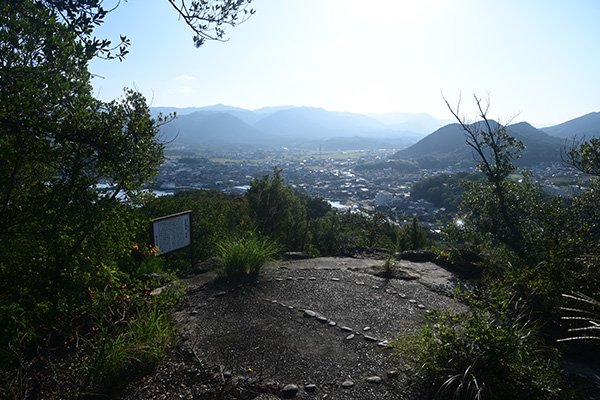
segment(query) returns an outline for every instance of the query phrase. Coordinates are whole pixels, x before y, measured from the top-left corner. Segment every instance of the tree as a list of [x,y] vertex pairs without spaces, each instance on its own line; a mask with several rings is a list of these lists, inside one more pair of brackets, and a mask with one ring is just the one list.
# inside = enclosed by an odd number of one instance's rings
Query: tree
[[419,250],[431,245],[432,241],[429,231],[425,228],[419,225],[417,216],[415,216],[410,224],[401,228],[398,236],[397,245],[399,251],[412,250]]
[[[126,89],[122,99],[104,103],[92,97],[87,63],[96,54],[78,35],[80,30],[59,19],[53,7],[66,6],[66,21],[78,21],[68,7],[87,2],[1,1],[0,6],[0,203],[0,281],[3,330],[13,327],[3,319],[8,316],[31,329],[42,324],[50,326],[60,317],[72,315],[80,309],[88,289],[104,285],[118,274],[118,267],[129,262],[134,232],[139,227],[129,211],[139,203],[142,186],[153,178],[163,157],[163,146],[157,138],[157,124],[150,116],[145,99],[138,93]],[[102,182],[107,188],[98,188]]]
[[255,11],[248,8],[252,0],[209,0],[191,1],[188,6],[185,0],[176,1],[174,0],[168,0],[184,21],[194,32],[193,40],[196,47],[199,47],[208,40],[224,41],[225,32],[222,25],[236,26],[234,25],[245,22]]
[[246,195],[252,219],[256,225],[260,234],[272,237],[289,250],[301,250],[304,229],[302,229],[305,221],[306,209],[301,203],[291,186],[283,184],[280,169],[274,167],[273,176],[265,175],[260,178],[254,178]]
[[491,120],[487,116],[489,109],[489,100],[484,100],[474,96],[481,122],[469,123],[464,119],[460,117],[460,99],[455,111],[445,99],[446,104],[465,132],[466,144],[471,148],[479,170],[484,173],[487,179],[487,187],[491,192],[491,196],[485,196],[486,203],[485,207],[494,214],[492,218],[486,221],[489,225],[488,230],[499,240],[510,247],[520,255],[524,255],[523,242],[523,232],[515,219],[516,215],[510,208],[513,202],[509,197],[515,186],[507,179],[517,168],[511,161],[519,157],[524,148],[524,144],[507,134],[505,126]]

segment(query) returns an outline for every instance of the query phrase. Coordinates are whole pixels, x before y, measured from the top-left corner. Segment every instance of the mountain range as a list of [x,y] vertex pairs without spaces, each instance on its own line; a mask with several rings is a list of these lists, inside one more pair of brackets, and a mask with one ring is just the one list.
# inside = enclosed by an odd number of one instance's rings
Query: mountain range
[[161,138],[167,142],[190,147],[213,150],[218,149],[297,147],[323,148],[329,150],[373,149],[375,148],[398,149],[408,146],[435,129],[445,125],[448,121],[440,121],[427,114],[398,113],[365,115],[346,112],[333,112],[318,108],[285,106],[248,110],[219,104],[214,106],[195,108],[153,107],[151,111],[153,115],[177,113],[177,118],[161,127]]
[[[427,114],[397,113],[363,115],[354,113],[327,111],[321,108],[284,106],[250,110],[218,104],[213,106],[197,108],[154,107],[150,109],[153,115],[177,112],[178,117],[160,128],[161,139],[167,143],[205,150],[228,150],[232,151],[288,147],[333,150],[372,149],[401,149],[391,157],[400,160],[417,160],[422,167],[466,166],[474,164],[472,151],[465,143],[465,137],[460,125],[446,120],[438,120]],[[577,140],[600,137],[600,112],[594,112],[557,125],[538,129],[524,121],[507,126],[508,133],[524,143],[526,148],[517,164],[530,165],[545,161],[560,161],[561,147],[572,139]]]

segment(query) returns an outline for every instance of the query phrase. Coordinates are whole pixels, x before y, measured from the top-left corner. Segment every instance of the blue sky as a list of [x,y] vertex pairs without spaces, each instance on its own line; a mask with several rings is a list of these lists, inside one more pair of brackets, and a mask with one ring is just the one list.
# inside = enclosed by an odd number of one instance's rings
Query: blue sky
[[538,127],[562,122],[600,109],[600,1],[476,0],[378,0],[254,0],[252,4],[257,13],[245,23],[227,30],[227,43],[209,42],[199,49],[193,47],[192,34],[166,0],[128,0],[107,17],[105,24],[96,31],[97,36],[117,39],[120,33],[131,39],[130,53],[123,62],[95,60],[90,65],[91,72],[97,75],[92,81],[96,96],[106,101],[119,97],[123,87],[135,87],[147,97],[152,106],[198,107],[220,103],[250,109],[281,105],[322,107],[328,110],[364,113],[405,112],[425,112],[441,119],[451,118],[441,93],[454,105],[462,93],[461,112],[475,118],[472,96],[489,97],[491,101],[490,117],[501,120],[527,121]]

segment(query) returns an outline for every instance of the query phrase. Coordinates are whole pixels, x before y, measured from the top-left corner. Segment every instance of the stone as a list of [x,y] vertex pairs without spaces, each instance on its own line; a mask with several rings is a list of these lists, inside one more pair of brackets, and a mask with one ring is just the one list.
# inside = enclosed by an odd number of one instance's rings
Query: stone
[[356,285],[361,285],[359,286],[365,285],[365,282],[361,281],[356,281],[356,283],[355,281]]
[[367,326],[363,328],[363,331],[370,331],[371,329],[371,327]]
[[287,279],[288,280],[293,280],[293,277],[292,276],[288,276]]
[[344,326],[340,328],[342,331],[347,332],[352,332],[353,330],[352,328],[345,326]]
[[285,386],[284,386],[282,390],[283,397],[286,398],[291,398],[295,397],[299,390],[298,386],[294,384],[289,384]]
[[351,388],[351,387],[355,386],[354,382],[350,381],[352,380],[347,380],[342,383],[342,387],[345,389]]
[[378,342],[378,339],[374,338],[375,337],[365,335],[364,338],[367,341],[374,342]]
[[409,303],[414,304],[418,302],[414,299],[410,299],[409,302]]
[[423,309],[426,307],[422,304],[418,304],[417,307]]
[[150,296],[157,296],[161,294],[164,289],[163,287],[160,287],[155,289],[150,292]]
[[327,322],[327,318],[320,316],[316,318],[318,319],[317,320],[322,323],[326,323]]
[[315,278],[317,277],[312,276],[308,279],[312,281],[317,279]]
[[313,311],[309,310],[305,310],[303,315],[304,317],[311,318],[316,317],[316,313]]
[[340,278],[335,277],[330,279],[332,280],[330,281],[337,281],[335,282],[340,281]]
[[366,379],[367,383],[372,384],[378,384],[382,383],[383,379],[381,377],[377,376],[371,376]]
[[192,316],[197,315],[198,313],[198,311],[194,310],[190,312],[189,315]]
[[336,322],[332,321],[330,321],[329,320],[328,325],[333,327],[337,325]]
[[223,376],[226,380],[227,379],[231,378],[232,374],[232,373],[228,371],[224,371],[226,372],[223,372]]
[[213,296],[216,297],[222,297],[226,295],[227,293],[224,291],[222,291],[217,293]]
[[378,345],[380,347],[385,347],[389,345],[389,342],[386,340],[379,342]]
[[282,282],[284,280],[281,278],[276,278],[277,283],[278,282]]
[[356,336],[353,334],[351,334],[347,336],[346,339],[347,340],[351,340]]
[[307,384],[304,389],[307,393],[311,393],[316,391],[317,387],[315,384]]

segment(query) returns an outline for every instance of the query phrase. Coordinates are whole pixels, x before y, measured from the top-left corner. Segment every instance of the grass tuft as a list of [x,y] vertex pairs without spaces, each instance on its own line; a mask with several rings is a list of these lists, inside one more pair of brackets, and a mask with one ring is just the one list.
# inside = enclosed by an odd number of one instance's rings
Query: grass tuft
[[258,237],[254,235],[250,235],[239,238],[231,238],[219,244],[219,258],[221,262],[221,268],[219,272],[220,276],[232,277],[241,276],[258,273],[261,268],[278,252],[278,245],[267,237]]

